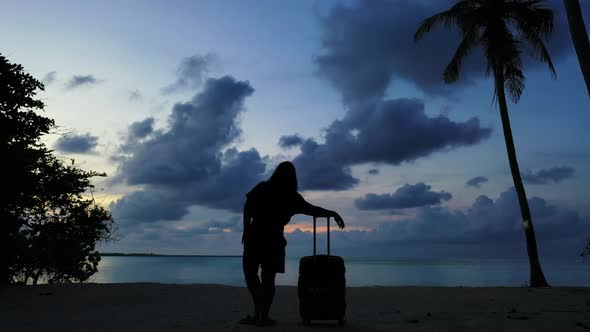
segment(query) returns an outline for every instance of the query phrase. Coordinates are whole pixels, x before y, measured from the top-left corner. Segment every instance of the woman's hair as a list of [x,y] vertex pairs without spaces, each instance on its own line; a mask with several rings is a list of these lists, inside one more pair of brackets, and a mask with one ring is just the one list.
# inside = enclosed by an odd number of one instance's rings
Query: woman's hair
[[297,191],[298,189],[296,170],[293,164],[288,161],[286,161],[279,164],[270,178],[268,182],[273,186],[278,189],[282,191]]

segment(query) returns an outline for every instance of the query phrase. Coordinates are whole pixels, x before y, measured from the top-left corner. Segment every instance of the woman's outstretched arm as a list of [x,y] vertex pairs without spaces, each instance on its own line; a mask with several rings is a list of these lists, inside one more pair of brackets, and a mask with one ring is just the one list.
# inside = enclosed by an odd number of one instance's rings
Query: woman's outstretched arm
[[330,210],[325,209],[321,207],[312,205],[306,201],[304,201],[301,213],[303,214],[310,215],[316,217],[333,217],[340,229],[343,229],[345,226],[344,222],[341,216],[337,212]]

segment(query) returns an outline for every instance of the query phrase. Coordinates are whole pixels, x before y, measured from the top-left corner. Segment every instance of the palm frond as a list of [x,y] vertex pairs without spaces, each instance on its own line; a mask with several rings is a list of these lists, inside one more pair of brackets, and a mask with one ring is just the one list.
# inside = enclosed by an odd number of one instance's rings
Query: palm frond
[[[553,77],[556,78],[556,71],[549,53],[543,41],[550,35],[553,29],[553,14],[551,10],[543,7],[537,8],[532,8],[520,6],[513,9],[509,20],[515,25],[522,38],[525,39],[530,47],[529,51],[532,57],[548,65]],[[540,1],[532,1],[526,1],[538,5]]]
[[451,83],[457,81],[459,77],[461,71],[463,59],[468,56],[471,52],[474,47],[477,46],[479,39],[479,30],[476,26],[472,25],[471,29],[466,31],[462,41],[458,47],[453,57],[449,63],[446,67],[444,73],[444,79],[446,83]]
[[545,45],[541,39],[536,34],[532,33],[522,32],[522,36],[527,40],[530,47],[530,53],[532,57],[546,64],[549,68],[553,77],[556,78],[557,76],[556,70],[553,64],[552,60],[548,51]]
[[[488,65],[487,69],[488,73],[493,72],[495,76],[501,75],[505,88],[513,101],[518,102],[525,86],[525,79],[522,71],[521,54],[521,44],[503,21],[499,20],[493,24],[488,25],[484,30],[480,39],[485,51],[486,58],[488,59]],[[495,84],[496,96],[498,92]]]
[[454,25],[460,26],[469,16],[470,9],[474,7],[479,0],[460,0],[448,10],[434,15],[423,21],[417,30],[414,36],[414,41],[418,41],[423,38],[424,34],[429,33],[436,24],[441,24],[448,28]]
[[414,41],[418,41],[423,38],[424,35],[432,30],[433,27],[438,24],[444,24],[445,26],[449,26],[457,20],[456,13],[452,12],[452,10],[448,10],[434,15],[423,21],[417,30],[414,36]]
[[493,73],[496,79],[501,80],[504,85],[496,84],[494,96],[498,96],[499,88],[505,89],[515,103],[519,101],[525,87],[525,78],[522,68],[521,58],[523,47],[528,47],[531,54],[535,59],[547,64],[554,78],[557,74],[544,42],[553,31],[553,11],[546,6],[544,0],[458,0],[455,4],[448,10],[435,15],[423,21],[413,37],[415,41],[419,40],[437,24],[441,24],[447,27],[457,26],[462,33],[462,40],[449,64],[445,67],[444,76],[445,82],[450,83],[455,82],[459,77],[465,57],[469,55],[475,46],[482,46],[487,60],[486,72],[488,76]]
[[521,27],[526,27],[529,31],[534,31],[538,34],[540,38],[548,38],[553,31],[554,25],[553,21],[554,17],[553,12],[550,8],[546,7],[543,0],[528,0],[530,1],[518,2],[512,2],[506,5],[507,7],[507,20]]
[[517,104],[523,91],[525,87],[525,82],[526,80],[521,68],[520,60],[520,58],[515,65],[509,65],[504,68],[505,87],[513,102]]
[[505,87],[513,102],[516,103],[518,102],[525,86],[525,78],[522,69],[521,54],[522,54],[520,41],[514,35],[505,24],[498,27],[498,31],[496,33],[496,37],[503,43],[500,45],[495,45],[499,50],[495,55],[497,62],[502,64]]

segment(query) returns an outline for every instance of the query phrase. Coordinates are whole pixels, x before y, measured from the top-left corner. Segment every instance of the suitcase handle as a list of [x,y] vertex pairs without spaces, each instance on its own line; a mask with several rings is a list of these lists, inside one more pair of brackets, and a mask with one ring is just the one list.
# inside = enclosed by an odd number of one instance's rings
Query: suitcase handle
[[[316,254],[316,218],[314,215],[313,220],[313,255],[315,258]],[[327,217],[327,255],[330,256],[330,217]]]

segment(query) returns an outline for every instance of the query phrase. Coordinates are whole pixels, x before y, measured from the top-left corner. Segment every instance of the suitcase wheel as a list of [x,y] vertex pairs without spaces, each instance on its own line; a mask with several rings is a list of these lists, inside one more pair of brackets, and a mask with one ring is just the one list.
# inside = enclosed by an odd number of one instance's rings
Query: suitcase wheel
[[338,320],[338,325],[342,326],[343,325],[346,323],[346,319],[344,317]]
[[311,321],[308,319],[304,319],[303,321],[303,325],[307,326],[311,325]]

